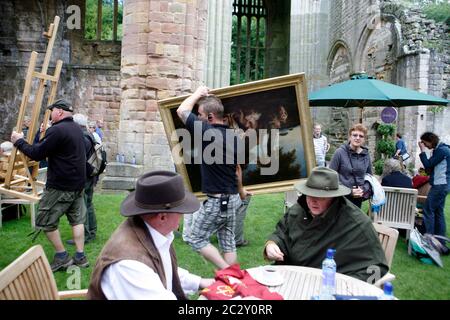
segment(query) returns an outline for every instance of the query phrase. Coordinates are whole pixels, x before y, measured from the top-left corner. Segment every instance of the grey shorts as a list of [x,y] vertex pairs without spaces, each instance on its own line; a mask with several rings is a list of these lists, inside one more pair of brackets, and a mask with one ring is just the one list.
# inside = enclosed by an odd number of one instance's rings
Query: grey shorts
[[210,243],[209,239],[213,234],[217,233],[219,246],[224,253],[236,251],[234,232],[236,220],[236,209],[240,206],[241,202],[239,194],[232,194],[229,199],[227,210],[223,211],[220,210],[220,199],[207,197],[209,198],[204,201],[194,221],[190,235],[189,243],[195,251],[199,251]]
[[51,188],[46,188],[39,203],[39,211],[36,220],[36,227],[48,232],[55,231],[58,227],[60,217],[65,214],[69,222],[72,226],[86,223],[85,222],[85,212],[84,205],[83,190],[79,191],[64,191]]

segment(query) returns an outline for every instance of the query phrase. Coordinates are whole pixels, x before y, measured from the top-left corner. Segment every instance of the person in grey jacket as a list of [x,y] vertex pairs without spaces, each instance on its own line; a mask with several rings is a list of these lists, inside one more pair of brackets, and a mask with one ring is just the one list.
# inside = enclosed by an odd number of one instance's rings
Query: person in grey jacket
[[363,146],[367,135],[367,128],[360,124],[356,124],[349,129],[349,143],[343,145],[337,149],[331,160],[329,167],[338,172],[340,182],[345,186],[353,190],[347,197],[350,201],[360,208],[363,201],[368,199],[370,195],[370,184],[363,179],[366,173],[372,174],[372,166],[370,156],[367,148]]

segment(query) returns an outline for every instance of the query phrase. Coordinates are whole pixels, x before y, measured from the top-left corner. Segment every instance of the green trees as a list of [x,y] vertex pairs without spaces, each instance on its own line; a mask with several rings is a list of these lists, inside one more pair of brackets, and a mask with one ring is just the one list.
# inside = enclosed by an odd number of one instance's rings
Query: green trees
[[438,22],[443,22],[450,26],[450,2],[447,0],[403,0],[403,3],[407,4],[411,4],[419,6],[423,11],[427,19],[432,19]]
[[[241,18],[240,33],[238,30],[238,17],[234,14],[232,22],[232,36],[231,59],[231,76],[230,83],[235,84],[262,79],[264,78],[266,27],[266,20],[263,18],[252,17],[248,23],[246,15]],[[250,24],[250,29],[247,33],[247,29]]]
[[[98,6],[98,0],[86,0],[85,23],[85,39],[90,40],[101,40],[108,41],[114,40],[113,30],[114,24],[114,0],[102,0],[102,12],[101,16],[102,22],[102,30],[100,39],[97,39]],[[118,0],[117,27],[117,40],[121,40],[122,36],[123,5],[123,0]]]

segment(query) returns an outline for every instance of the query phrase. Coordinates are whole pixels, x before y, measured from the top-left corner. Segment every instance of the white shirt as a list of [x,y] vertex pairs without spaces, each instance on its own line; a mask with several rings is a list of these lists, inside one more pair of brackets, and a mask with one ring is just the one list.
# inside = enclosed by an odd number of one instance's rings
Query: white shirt
[[327,139],[324,135],[322,135],[318,138],[315,138],[313,139],[316,157],[319,160],[324,160],[327,150],[328,146]]
[[[101,280],[101,287],[103,292],[108,300],[177,300],[176,296],[172,291],[172,266],[169,249],[174,237],[172,232],[166,236],[163,235],[146,223],[146,225],[152,237],[156,247],[161,257],[166,278],[167,286],[167,290],[158,275],[148,266],[140,262],[133,260],[122,260],[110,265],[103,273]],[[197,291],[199,287],[201,277],[191,274],[186,269],[178,268],[178,272],[182,288],[186,294]]]
[[102,140],[98,134],[94,131],[92,134],[95,140],[98,144],[102,144]]

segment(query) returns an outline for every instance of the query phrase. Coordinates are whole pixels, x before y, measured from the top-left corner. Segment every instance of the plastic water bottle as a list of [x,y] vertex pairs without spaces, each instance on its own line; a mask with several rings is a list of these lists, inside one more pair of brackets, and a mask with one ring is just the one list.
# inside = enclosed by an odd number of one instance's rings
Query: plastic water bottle
[[395,300],[395,298],[393,294],[393,286],[391,282],[386,282],[384,285],[383,289],[384,291],[383,295],[379,297],[379,300]]
[[120,155],[119,152],[116,156],[116,162],[120,162]]
[[120,162],[123,163],[125,162],[125,158],[124,154],[121,154],[120,157]]
[[334,259],[335,249],[328,249],[326,254],[326,258],[322,261],[322,273],[323,281],[322,286],[319,297],[319,300],[335,300],[334,294],[336,293],[336,285],[335,281],[336,269],[336,263]]
[[134,166],[136,163],[136,159],[134,154],[133,153],[132,162],[131,162]]

